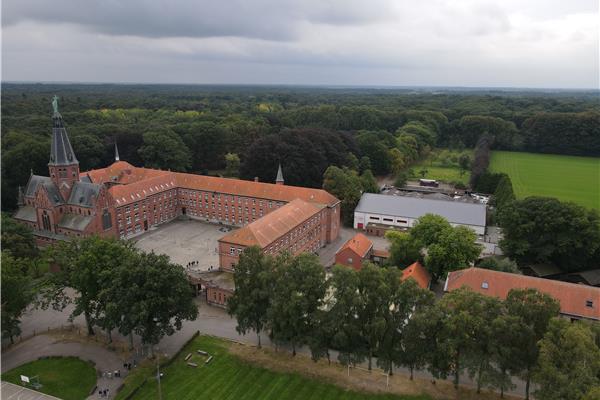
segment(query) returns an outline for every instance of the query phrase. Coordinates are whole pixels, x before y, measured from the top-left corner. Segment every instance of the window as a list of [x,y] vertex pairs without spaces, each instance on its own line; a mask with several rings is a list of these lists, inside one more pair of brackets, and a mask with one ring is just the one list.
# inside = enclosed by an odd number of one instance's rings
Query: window
[[234,255],[236,250],[234,247],[230,247],[229,255],[230,253],[230,255]]
[[483,281],[481,285],[482,288],[484,289],[488,289],[489,286],[487,281]]
[[353,261],[353,259],[352,258],[348,258],[348,263],[352,263]]
[[587,300],[586,303],[586,307],[592,308],[593,306],[593,301],[591,300]]
[[369,219],[371,220],[375,220],[379,221],[380,219],[381,218],[377,217],[370,216]]

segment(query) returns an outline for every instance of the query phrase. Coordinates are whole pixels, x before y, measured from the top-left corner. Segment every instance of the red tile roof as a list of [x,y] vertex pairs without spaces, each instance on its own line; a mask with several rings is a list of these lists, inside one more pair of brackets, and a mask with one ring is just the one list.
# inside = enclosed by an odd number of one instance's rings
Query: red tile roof
[[308,202],[317,203],[331,206],[336,204],[340,201],[326,190],[285,185],[281,185],[234,179],[205,176],[183,173],[174,173],[178,187],[225,193],[229,194],[288,202],[298,198]]
[[[511,289],[518,289],[533,288],[552,296],[560,302],[561,313],[572,316],[582,317],[591,319],[600,320],[600,288],[541,278],[483,269],[472,268],[450,272],[446,281],[445,291],[451,291],[466,285],[476,292],[505,299]],[[592,301],[592,307],[587,306],[588,301]]]
[[118,161],[105,168],[80,173],[80,177],[89,176],[93,183],[117,182],[110,191],[117,200],[117,207],[155,193],[162,183],[165,187],[161,190],[166,190],[167,183],[169,189],[174,187],[229,194],[241,196],[259,198],[277,201],[288,202],[298,198],[308,202],[331,206],[339,203],[339,199],[322,189],[309,188],[284,185],[280,185],[235,179],[213,177],[184,173],[172,172],[146,168],[137,168],[124,161]]
[[417,261],[406,268],[402,271],[402,275],[401,280],[403,281],[409,278],[413,278],[421,288],[426,289],[430,288],[431,277],[427,270]]
[[338,251],[338,253],[345,249],[349,249],[355,253],[355,254],[361,258],[365,258],[370,249],[372,248],[373,244],[370,239],[368,239],[365,235],[361,233],[357,233],[357,234],[346,242]]
[[317,214],[323,208],[311,203],[306,202],[300,199],[296,199],[281,207],[267,214],[261,218],[239,229],[234,231],[219,239],[219,242],[223,242],[237,244],[247,246],[257,245],[264,248],[305,221]]

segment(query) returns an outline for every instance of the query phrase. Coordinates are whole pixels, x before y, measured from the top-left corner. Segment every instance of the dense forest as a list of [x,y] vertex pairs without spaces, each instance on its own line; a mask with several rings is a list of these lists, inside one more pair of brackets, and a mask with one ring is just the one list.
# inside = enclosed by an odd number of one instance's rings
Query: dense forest
[[162,85],[19,84],[3,84],[2,97],[2,209],[9,210],[16,206],[17,186],[26,184],[30,171],[46,175],[51,131],[51,97],[60,96],[60,107],[82,170],[105,166],[112,161],[114,142],[118,143],[121,159],[137,165],[207,174],[233,170],[225,158],[239,160],[239,166],[230,175],[270,182],[274,180],[278,162],[282,164],[286,183],[317,187],[322,185],[324,171],[331,165],[371,171],[376,175],[395,174],[436,147],[473,148],[484,134],[491,138],[492,148],[510,150],[589,156],[600,156],[600,105],[598,91],[534,91],[399,89]]

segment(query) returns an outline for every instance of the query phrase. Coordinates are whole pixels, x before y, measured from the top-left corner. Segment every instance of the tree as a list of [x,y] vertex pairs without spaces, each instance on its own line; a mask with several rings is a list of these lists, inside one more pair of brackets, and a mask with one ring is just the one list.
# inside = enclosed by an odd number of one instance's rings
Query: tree
[[444,233],[452,229],[452,227],[444,217],[434,214],[426,214],[420,217],[419,217],[410,231],[411,237],[425,246],[427,246],[439,242]]
[[[100,291],[106,286],[105,281],[109,275],[129,257],[130,252],[124,243],[113,239],[102,239],[95,236],[66,242],[61,242],[51,248],[49,254],[54,263],[60,268],[60,272],[53,274],[50,278],[50,284],[45,293],[46,300],[53,303],[55,308],[63,308],[69,302],[73,302],[75,307],[70,316],[71,320],[82,313],[86,322],[88,335],[94,335],[93,327],[101,313],[99,306]],[[67,298],[65,291],[67,287],[75,289],[75,294],[73,299]]]
[[370,157],[368,156],[363,156],[360,158],[359,165],[359,172],[361,172],[372,169]]
[[538,343],[544,336],[547,330],[549,322],[552,318],[558,316],[560,309],[559,303],[552,297],[544,293],[539,292],[534,289],[512,289],[509,293],[505,301],[505,305],[508,315],[520,318],[520,323],[524,324],[529,333],[518,344],[520,349],[514,355],[513,361],[517,367],[513,367],[513,372],[519,374],[526,382],[525,394],[527,400],[529,397],[529,390],[532,375],[535,369],[539,353]]
[[123,325],[120,330],[126,335],[129,328],[141,337],[142,343],[150,346],[153,355],[153,346],[157,344],[164,335],[171,335],[177,330],[181,329],[183,320],[193,320],[197,317],[198,311],[193,299],[192,290],[182,268],[170,262],[168,256],[151,253],[137,252],[134,257],[130,257],[128,263],[120,267],[117,275],[118,283],[113,289],[118,293],[130,292],[118,300],[121,313],[127,315]]
[[492,322],[491,331],[491,344],[492,360],[497,366],[498,372],[496,375],[496,380],[493,385],[500,389],[502,399],[505,391],[515,387],[510,376],[516,375],[522,370],[523,366],[521,363],[522,358],[520,353],[522,349],[521,344],[528,341],[533,334],[531,327],[526,324],[521,317],[513,315],[509,315],[505,313],[499,316]]
[[138,151],[146,167],[165,169],[171,169],[177,171],[187,171],[191,166],[191,157],[189,149],[182,140],[173,130],[166,128],[161,128],[144,133],[143,138],[143,145]]
[[22,259],[18,259],[13,257],[10,252],[3,250],[1,254],[2,267],[1,269],[2,291],[1,314],[2,336],[10,339],[12,344],[15,336],[19,335],[21,331],[19,326],[21,317],[23,313],[34,298],[32,287],[32,280],[27,273],[29,267],[25,264],[29,261]]
[[239,177],[240,159],[238,155],[234,153],[226,153],[225,156],[225,161],[226,165],[225,176],[235,178]]
[[323,309],[318,309],[312,314],[310,324],[311,328],[307,338],[307,343],[311,352],[311,357],[316,363],[321,357],[326,357],[330,365],[331,361],[330,349],[334,347],[334,336],[337,330],[337,322],[332,317],[332,313]]
[[407,182],[409,178],[409,173],[406,171],[402,171],[395,176],[394,186],[398,188],[401,188],[406,185]]
[[447,272],[468,267],[481,255],[482,245],[476,243],[477,236],[473,230],[464,226],[457,226],[443,232],[438,238],[436,242],[427,247],[427,254],[425,258],[425,267],[432,276],[432,280],[436,281],[443,277]]
[[[368,362],[368,369],[371,370],[372,366],[372,358],[378,347],[386,327],[385,315],[389,308],[389,301],[392,296],[392,292],[389,281],[385,279],[381,268],[369,262],[365,262],[363,266],[357,273],[357,295],[356,312],[357,318],[360,322],[358,329],[362,344],[355,350],[358,357],[362,356],[367,358]],[[397,275],[390,280],[399,280],[399,276]]]
[[250,329],[257,333],[258,340],[258,348],[262,347],[260,333],[268,322],[267,313],[269,308],[272,292],[274,268],[272,258],[262,253],[261,249],[255,245],[245,249],[241,255],[233,274],[236,291],[229,299],[227,304],[229,314],[236,317],[237,323],[236,330],[241,334],[246,334]]
[[330,281],[331,285],[331,295],[328,300],[329,314],[331,320],[335,322],[337,327],[332,338],[333,347],[339,351],[338,356],[338,360],[344,365],[349,366],[364,359],[364,355],[361,348],[362,344],[359,325],[363,322],[359,320],[358,313],[359,302],[357,294],[358,288],[358,273],[353,269],[338,265],[335,265],[333,269]]
[[535,391],[536,398],[542,400],[576,400],[581,399],[593,389],[600,387],[600,349],[595,341],[595,335],[587,325],[581,322],[572,323],[563,319],[556,318],[551,320],[546,334],[539,344],[540,352],[537,369],[533,376],[534,381],[538,384],[539,389]]
[[331,166],[327,168],[323,177],[323,188],[341,200],[341,212],[344,223],[348,226],[352,225],[354,210],[360,199],[361,195],[362,184],[360,179],[355,172],[346,168],[341,169],[335,166]]
[[313,328],[311,324],[315,321],[314,316],[321,306],[324,299],[326,289],[325,272],[316,255],[307,253],[303,253],[298,256],[291,258],[285,254],[276,258],[275,266],[275,281],[268,313],[269,324],[271,331],[270,336],[275,342],[292,344],[292,354],[296,356],[296,348],[306,343]]
[[471,165],[471,157],[467,154],[464,153],[460,155],[458,160],[460,171],[461,176],[467,171],[470,169]]
[[370,170],[365,170],[360,177],[361,184],[363,193],[379,193],[379,187],[375,178]]
[[1,233],[1,247],[3,251],[10,251],[13,256],[17,258],[33,258],[37,256],[39,252],[36,246],[33,234],[30,228],[17,222],[6,213],[1,213],[1,224],[2,228]]
[[495,257],[486,257],[476,266],[479,268],[488,269],[497,271],[506,272],[517,274],[521,273],[516,263],[508,258],[504,257],[503,258]]
[[396,176],[401,173],[404,168],[406,164],[405,162],[405,158],[401,151],[397,148],[393,148],[389,150],[389,154],[391,167],[391,173]]
[[[467,288],[460,288],[445,295],[439,303],[444,316],[443,341],[451,358],[451,370],[454,376],[453,382],[456,389],[459,384],[459,377],[466,366],[472,367],[473,359],[481,362],[478,371],[478,387],[479,389],[482,369],[487,362],[487,355],[480,353],[481,349],[477,344],[488,340],[489,317],[486,313],[497,306],[498,300],[474,292]],[[492,304],[493,300],[497,303]],[[494,310],[494,318],[496,313]]]
[[70,135],[71,144],[75,152],[80,163],[80,169],[84,171],[100,167],[103,160],[107,152],[107,149],[101,141],[95,136],[88,134],[81,134],[77,135]]
[[425,332],[429,327],[429,319],[425,319],[428,309],[433,306],[435,299],[433,292],[420,288],[413,279],[407,279],[399,286],[393,298],[393,307],[390,307],[390,315],[392,316],[390,333],[392,337],[399,336],[394,345],[393,362],[399,366],[406,366],[410,371],[410,380],[414,378],[414,370],[422,369],[426,365],[428,354],[432,349],[428,344]]
[[516,261],[520,265],[526,265],[532,263],[550,263],[556,265],[564,272],[570,272],[588,269],[594,267],[597,260],[596,256],[600,248],[600,218],[597,211],[588,209],[569,202],[564,203],[554,198],[533,197],[511,202],[505,205],[498,214],[498,222],[503,231],[504,238],[500,241],[500,246],[505,254]]
[[421,250],[421,244],[408,233],[391,230],[386,232],[385,237],[390,243],[390,256],[388,260],[388,264],[400,267],[408,266],[414,262],[422,259]]
[[494,203],[497,209],[501,209],[505,206],[512,201],[516,199],[513,189],[512,183],[508,175],[504,175],[499,181],[497,186],[494,192]]

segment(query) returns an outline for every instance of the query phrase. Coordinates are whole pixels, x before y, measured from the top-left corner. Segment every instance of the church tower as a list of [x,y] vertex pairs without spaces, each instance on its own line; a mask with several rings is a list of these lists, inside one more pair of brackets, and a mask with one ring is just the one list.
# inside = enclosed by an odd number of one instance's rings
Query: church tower
[[71,145],[65,128],[63,119],[58,110],[58,97],[54,96],[52,103],[54,112],[52,117],[53,121],[52,141],[51,145],[50,160],[48,164],[49,168],[50,178],[58,188],[64,200],[68,199],[74,184],[79,181],[79,163],[75,155]]

